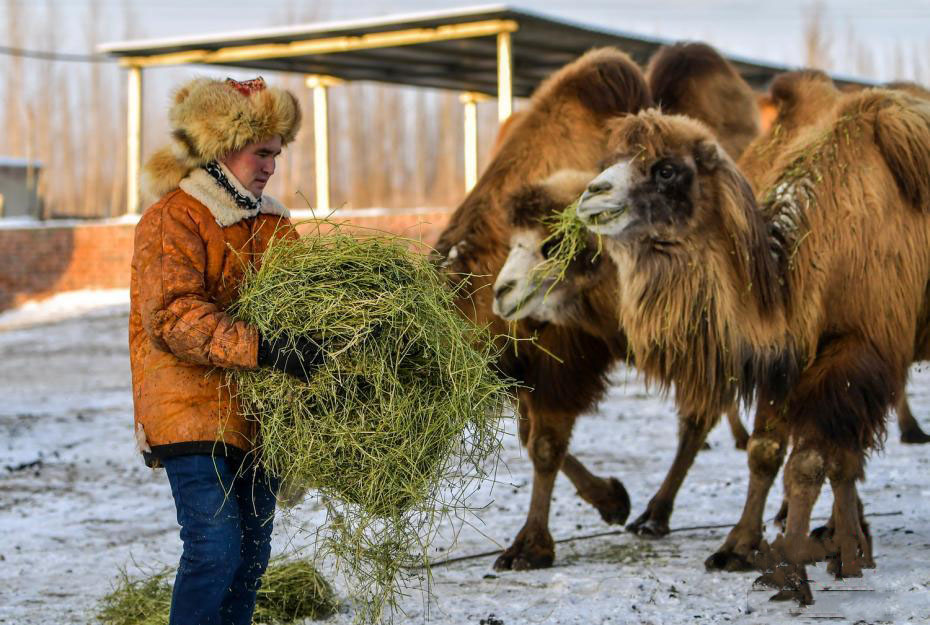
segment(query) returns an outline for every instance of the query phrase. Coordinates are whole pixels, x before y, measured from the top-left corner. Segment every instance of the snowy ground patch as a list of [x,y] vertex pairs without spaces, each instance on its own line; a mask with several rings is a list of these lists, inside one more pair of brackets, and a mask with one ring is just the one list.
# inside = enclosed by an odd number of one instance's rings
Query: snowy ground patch
[[[146,469],[134,449],[127,339],[127,307],[124,293],[80,297],[89,307],[77,314],[78,304],[47,304],[48,312],[0,315],[0,558],[0,623],[74,625],[91,623],[95,602],[107,592],[120,567],[151,569],[177,562],[180,551],[172,501],[164,473]],[[727,529],[686,529],[659,540],[643,540],[625,533],[584,539],[591,534],[620,529],[604,525],[596,511],[580,501],[566,479],[558,478],[550,523],[555,539],[582,538],[557,545],[555,567],[537,572],[493,572],[491,555],[437,567],[432,583],[436,601],[427,607],[416,593],[404,603],[408,614],[396,622],[457,624],[614,623],[669,625],[691,623],[926,623],[930,612],[930,448],[900,445],[893,424],[886,450],[871,459],[861,491],[873,529],[877,567],[862,579],[834,582],[821,566],[814,568],[816,605],[802,610],[790,604],[767,602],[771,592],[752,591],[753,574],[705,574],[702,561],[721,544]],[[618,476],[629,489],[637,515],[661,481],[675,451],[676,426],[672,404],[647,392],[629,369],[619,369],[608,397],[595,413],[578,420],[571,450],[597,474]],[[451,529],[434,556],[477,554],[506,546],[522,525],[528,505],[532,472],[511,425],[498,481],[476,493],[471,503],[484,509],[453,538]],[[732,523],[739,517],[747,481],[745,454],[735,450],[725,425],[711,434],[711,449],[701,452],[679,496],[671,527],[684,528]],[[277,519],[275,553],[307,546],[322,512],[312,498]],[[930,371],[915,367],[909,388],[912,405],[923,424],[930,425]],[[765,517],[772,519],[782,496],[780,486],[771,494]],[[831,501],[827,493],[815,508],[815,517],[826,518]],[[353,616],[345,610],[328,622],[349,624]]]
[[0,313],[0,331],[51,323],[115,307],[124,309],[129,301],[129,289],[89,289],[85,290],[64,292],[41,300],[29,301],[17,308]]

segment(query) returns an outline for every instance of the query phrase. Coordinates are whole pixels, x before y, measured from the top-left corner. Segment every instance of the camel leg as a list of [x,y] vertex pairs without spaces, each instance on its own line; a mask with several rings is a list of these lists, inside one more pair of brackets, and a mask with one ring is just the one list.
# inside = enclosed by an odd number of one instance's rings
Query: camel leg
[[825,542],[833,557],[828,568],[837,578],[850,577],[860,577],[862,567],[874,567],[871,551],[871,538],[864,517],[861,501],[856,491],[855,480],[862,476],[864,460],[861,454],[853,450],[845,450],[835,454],[830,465],[830,480],[834,495],[833,514],[831,518],[832,534]]
[[512,543],[495,561],[494,568],[498,570],[526,570],[551,566],[554,560],[555,548],[548,526],[551,498],[555,480],[566,453],[571,431],[574,421],[574,415],[554,414],[532,404],[532,393],[520,392],[521,405],[526,405],[528,418],[527,449],[534,468],[533,484],[530,505],[526,521]]
[[825,559],[826,553],[821,545],[809,537],[811,511],[819,495],[826,473],[826,459],[821,451],[823,447],[819,442],[806,439],[798,442],[791,454],[785,468],[785,479],[788,503],[788,513],[784,535],[780,534],[769,548],[762,548],[758,562],[765,572],[756,580],[756,584],[779,589],[773,600],[794,600],[803,605],[811,605],[813,600],[806,574],[805,564]]
[[678,445],[672,465],[659,489],[649,502],[645,511],[634,521],[627,526],[628,530],[642,536],[663,536],[669,534],[669,521],[677,494],[698,452],[701,448],[715,421],[702,415],[688,415],[679,419],[679,434]]
[[742,450],[746,450],[748,445],[749,435],[744,426],[740,418],[738,405],[734,404],[726,413],[727,421],[734,439],[736,448]]
[[930,443],[930,435],[924,432],[915,418],[912,413],[905,393],[903,393],[896,406],[896,411],[900,433],[900,442],[907,444],[921,444]]
[[[562,465],[561,470],[570,480],[575,487],[579,496],[585,501],[596,508],[604,521],[609,524],[621,524],[625,522],[630,513],[631,505],[629,495],[622,482],[612,477],[603,478],[593,474],[575,457],[571,453],[566,453]],[[528,444],[529,432],[529,418],[526,412],[526,402],[522,402],[520,406],[518,419],[520,440],[525,448]]]
[[781,531],[784,531],[785,527],[785,523],[788,513],[788,502],[786,498],[783,498],[781,505],[773,520],[773,525]]
[[705,561],[705,567],[709,570],[744,571],[753,569],[751,557],[761,544],[763,532],[763,517],[766,498],[783,461],[787,444],[787,432],[785,423],[776,413],[776,407],[766,401],[759,400],[753,430],[747,448],[747,455],[750,477],[747,495],[742,514],[736,526],[732,529],[721,547]]
[[625,522],[629,515],[631,508],[631,502],[627,491],[621,482],[613,477],[603,478],[590,473],[572,454],[566,454],[562,463],[562,471],[572,482],[581,498],[596,508],[605,522],[609,524],[621,524]]

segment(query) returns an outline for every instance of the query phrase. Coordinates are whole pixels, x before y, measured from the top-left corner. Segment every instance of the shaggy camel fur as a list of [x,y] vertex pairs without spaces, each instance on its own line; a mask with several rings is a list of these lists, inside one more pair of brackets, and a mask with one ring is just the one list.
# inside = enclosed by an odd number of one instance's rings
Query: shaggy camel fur
[[[858,576],[871,562],[870,546],[862,527],[855,482],[863,478],[866,454],[882,443],[886,413],[903,393],[909,365],[930,349],[914,342],[929,331],[930,309],[926,288],[930,270],[930,103],[896,91],[871,90],[844,97],[827,119],[804,130],[776,158],[777,175],[757,208],[750,186],[704,126],[690,119],[650,111],[618,121],[613,130],[616,162],[591,182],[577,212],[589,228],[606,236],[605,246],[618,267],[620,316],[639,368],[661,385],[675,384],[679,404],[720,410],[738,397],[758,397],[756,424],[750,444],[770,447],[771,457],[780,456],[790,440],[794,445],[785,469],[789,509],[785,532],[766,554],[780,566],[760,579],[805,604],[812,601],[803,564],[831,555],[831,570],[838,576]],[[761,545],[757,508],[775,476],[754,466],[750,451],[750,485],[739,537]],[[827,476],[834,494],[835,534],[820,544],[808,536],[811,509]]]
[[[772,166],[773,158],[803,130],[830,116],[843,95],[824,72],[814,70],[805,70],[778,75],[773,81],[768,98],[777,113],[771,128],[745,151],[739,162],[739,168],[755,189],[766,189],[772,182],[772,177],[776,172]],[[900,442],[907,444],[921,444],[930,443],[930,436],[921,429],[909,406],[905,393],[898,401],[895,409],[900,433]],[[889,83],[885,88],[903,91],[930,100],[930,92],[912,83]],[[784,508],[776,517],[776,524],[784,519]]]
[[[458,293],[457,304],[465,315],[479,324],[488,324],[496,335],[512,332],[505,322],[492,313],[491,285],[506,256],[510,232],[502,201],[527,180],[542,180],[561,168],[596,169],[607,155],[607,121],[620,114],[634,112],[652,104],[640,69],[623,52],[607,48],[591,51],[544,82],[533,96],[529,106],[508,132],[480,180],[452,216],[437,245],[437,253]],[[528,569],[552,565],[555,545],[548,528],[549,505],[555,478],[560,468],[572,481],[582,498],[595,506],[607,522],[624,523],[630,511],[629,498],[620,481],[594,476],[566,451],[576,415],[591,408],[605,391],[607,366],[615,357],[613,346],[589,334],[567,332],[553,325],[523,322],[512,331],[519,338],[537,337],[538,345],[519,342],[505,350],[500,366],[503,372],[528,386],[519,390],[520,434],[534,467],[532,495],[527,520],[509,548],[494,562],[497,569]],[[577,375],[565,376],[567,370]]]
[[[543,261],[548,233],[540,218],[563,207],[578,197],[593,176],[590,172],[563,172],[544,184],[530,185],[515,194],[509,202],[513,229],[510,255],[495,284],[495,313],[512,320],[526,318],[551,322],[623,345],[626,340],[621,329],[615,304],[617,288],[614,265],[609,258],[587,252],[569,265],[567,277],[556,285],[554,277],[541,275],[535,270]],[[724,58],[706,44],[685,44],[661,48],[650,62],[648,80],[654,86],[653,97],[678,112],[685,112],[712,125],[722,142],[738,153],[758,128],[755,95]],[[641,515],[627,527],[638,534],[658,536],[667,534],[675,498],[697,453],[720,416],[681,412],[678,447],[666,478]],[[726,413],[738,447],[744,448],[749,437],[739,419],[738,408],[733,404]]]

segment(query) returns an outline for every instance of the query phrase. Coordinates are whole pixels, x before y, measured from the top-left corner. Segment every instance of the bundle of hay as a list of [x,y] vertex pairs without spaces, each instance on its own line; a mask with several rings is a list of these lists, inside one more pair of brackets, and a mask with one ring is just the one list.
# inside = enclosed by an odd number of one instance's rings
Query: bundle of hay
[[407,241],[388,236],[351,237],[336,228],[332,233],[276,242],[265,253],[260,268],[246,275],[233,315],[257,326],[264,337],[301,336],[318,342],[324,353],[323,364],[314,370],[307,384],[272,369],[230,372],[243,413],[260,423],[260,459],[267,470],[294,486],[317,489],[328,509],[328,521],[318,535],[318,547],[342,567],[364,619],[376,621],[384,607],[394,607],[401,570],[424,563],[426,548],[442,516],[464,508],[464,497],[474,478],[483,476],[487,459],[499,452],[502,413],[509,404],[508,384],[495,371],[496,352],[490,337],[465,319],[453,305],[454,293],[427,258],[408,249]]
[[[253,621],[257,624],[270,625],[283,625],[300,622],[307,618],[317,620],[324,619],[335,613],[339,603],[330,585],[308,560],[281,557],[272,560],[263,578],[262,586],[258,593]],[[131,578],[124,570],[111,592],[103,598],[97,613],[97,619],[103,625],[168,625],[172,591],[171,581],[177,572],[173,569],[166,569],[142,578]]]
[[[534,271],[543,278],[555,278],[556,282],[564,281],[569,267],[576,257],[590,245],[590,234],[587,229],[577,217],[577,208],[580,202],[580,197],[563,209],[547,215],[541,219],[542,224],[549,230],[550,234],[542,243],[542,248],[548,248],[546,258]],[[601,252],[601,240],[597,235],[597,244],[598,248],[595,256]]]

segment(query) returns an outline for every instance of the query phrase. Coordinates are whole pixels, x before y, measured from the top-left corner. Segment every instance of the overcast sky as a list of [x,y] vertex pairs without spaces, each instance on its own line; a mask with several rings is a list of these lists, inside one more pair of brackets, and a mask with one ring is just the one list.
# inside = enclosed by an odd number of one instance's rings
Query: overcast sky
[[[793,65],[803,61],[802,33],[806,17],[814,3],[808,0],[580,0],[535,0],[511,5],[607,28],[672,39],[698,39],[707,41],[730,53]],[[450,0],[299,0],[96,0],[104,16],[100,36],[101,41],[124,40],[126,31],[125,11],[130,11],[131,36],[147,38],[230,31],[319,20],[347,19],[379,16],[392,13],[457,8],[482,4]],[[853,67],[846,47],[851,35],[875,52],[874,64],[882,79],[892,79],[895,49],[899,49],[908,73],[925,58],[930,65],[930,0],[869,1],[865,0],[823,0],[823,15],[833,40],[833,60],[837,70],[849,72]],[[53,4],[59,15],[59,50],[85,50],[87,43],[85,24],[93,0],[0,0],[0,17],[5,24],[9,3],[30,7],[37,23],[30,24],[30,33],[43,28],[41,15],[35,7]],[[64,30],[61,25],[74,25]]]

